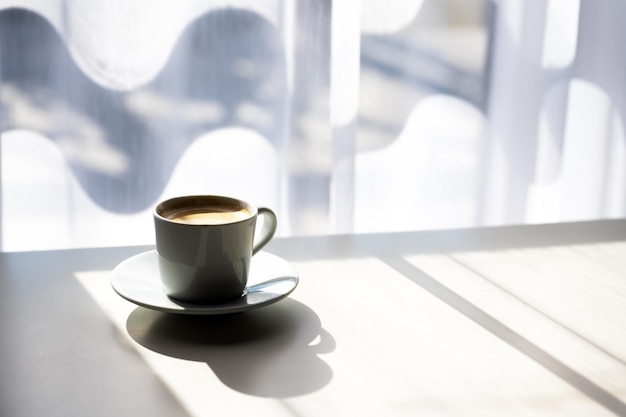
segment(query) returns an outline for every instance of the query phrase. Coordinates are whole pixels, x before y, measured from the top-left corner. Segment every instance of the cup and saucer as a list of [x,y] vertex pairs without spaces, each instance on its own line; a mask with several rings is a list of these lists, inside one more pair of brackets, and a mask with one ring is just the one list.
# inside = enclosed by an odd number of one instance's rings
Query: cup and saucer
[[113,289],[122,297],[140,306],[169,313],[203,315],[211,315],[241,312],[272,304],[286,297],[295,289],[299,280],[297,272],[285,259],[260,250],[273,238],[277,225],[276,214],[266,207],[256,207],[242,200],[229,197],[209,195],[191,195],[168,199],[157,205],[153,214],[155,223],[156,249],[136,255],[122,262],[114,269],[111,282]]
[[295,268],[286,260],[276,255],[262,251],[252,257],[247,286],[240,297],[226,303],[214,304],[196,304],[179,301],[169,297],[166,293],[161,282],[157,251],[151,250],[131,257],[122,262],[114,269],[111,284],[116,293],[126,300],[143,307],[169,313],[197,315],[214,315],[241,312],[266,306],[277,302],[288,296],[298,285],[299,277]]

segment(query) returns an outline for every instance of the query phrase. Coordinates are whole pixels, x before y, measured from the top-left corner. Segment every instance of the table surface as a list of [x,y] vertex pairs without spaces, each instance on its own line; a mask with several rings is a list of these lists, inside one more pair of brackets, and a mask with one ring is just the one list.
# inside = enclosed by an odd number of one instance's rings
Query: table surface
[[110,286],[111,270],[121,261],[150,247],[108,248],[0,254],[0,416],[30,416],[325,416],[585,416],[626,415],[626,219],[564,224],[442,231],[275,239],[266,249],[292,263],[300,273],[300,285],[288,298],[265,308],[234,315],[206,317],[172,315],[139,307],[119,297]]

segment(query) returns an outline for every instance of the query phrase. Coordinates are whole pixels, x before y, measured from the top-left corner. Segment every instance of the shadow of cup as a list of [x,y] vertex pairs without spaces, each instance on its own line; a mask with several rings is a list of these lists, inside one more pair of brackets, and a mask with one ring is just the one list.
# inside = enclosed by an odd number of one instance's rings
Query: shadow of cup
[[127,318],[127,332],[137,343],[155,352],[173,357],[206,363],[223,383],[233,389],[247,394],[264,397],[284,398],[302,395],[317,391],[329,383],[332,377],[332,369],[317,355],[333,351],[336,345],[332,336],[323,330],[319,318],[310,308],[292,299],[287,299],[276,304],[263,308],[242,313],[219,316],[191,316],[170,314],[138,307]]

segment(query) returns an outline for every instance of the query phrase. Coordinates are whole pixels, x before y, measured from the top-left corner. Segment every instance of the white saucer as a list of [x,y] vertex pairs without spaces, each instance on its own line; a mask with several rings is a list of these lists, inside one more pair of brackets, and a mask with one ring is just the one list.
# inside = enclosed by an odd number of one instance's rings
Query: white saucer
[[203,315],[225,314],[240,312],[269,305],[274,303],[286,297],[295,289],[299,280],[297,272],[289,262],[275,255],[264,252],[260,252],[253,256],[251,264],[247,288],[242,297],[227,303],[211,305],[202,305],[179,302],[168,297],[164,292],[160,279],[157,255],[157,251],[153,250],[139,254],[127,259],[118,265],[113,271],[111,282],[113,288],[119,295],[127,300],[140,306],[169,313]]

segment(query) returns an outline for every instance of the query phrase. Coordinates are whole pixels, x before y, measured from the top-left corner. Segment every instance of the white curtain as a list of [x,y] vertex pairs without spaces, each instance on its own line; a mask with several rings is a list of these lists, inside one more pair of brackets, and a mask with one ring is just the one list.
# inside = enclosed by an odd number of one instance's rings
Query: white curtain
[[624,216],[626,199],[626,170],[624,126],[624,89],[626,54],[622,41],[626,32],[622,22],[626,14],[626,4],[618,0],[587,1],[552,0],[535,2],[501,1],[496,4],[496,20],[489,96],[485,193],[480,212],[481,224],[530,223],[572,221]]
[[620,0],[426,0],[422,1],[226,0],[143,1],[139,0],[0,0],[0,203],[2,251],[97,246],[153,243],[151,209],[160,198],[187,193],[231,194],[277,210],[280,220],[279,235],[377,232],[579,220],[624,216],[626,195],[622,87],[624,55],[621,45],[625,7]]
[[328,232],[329,179],[326,159],[331,142],[328,110],[331,3],[323,1],[224,1],[62,0],[0,1],[0,78],[2,82],[2,234],[4,250],[153,243],[151,209],[159,199],[179,194],[202,193],[233,195],[276,210],[280,218],[280,235],[302,232],[313,221],[312,231]]

